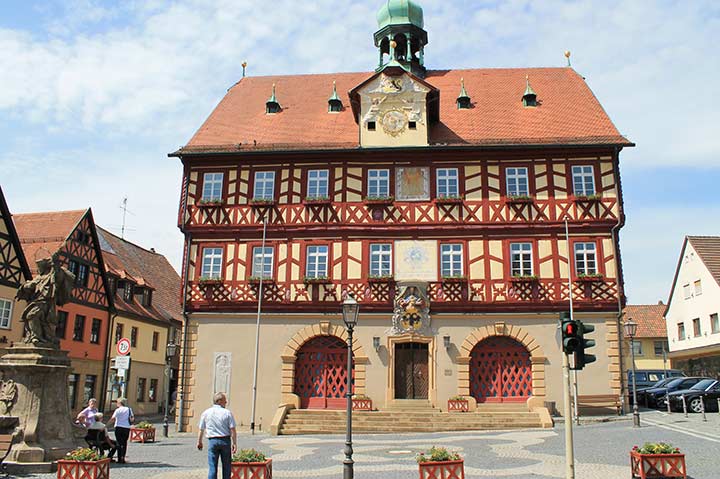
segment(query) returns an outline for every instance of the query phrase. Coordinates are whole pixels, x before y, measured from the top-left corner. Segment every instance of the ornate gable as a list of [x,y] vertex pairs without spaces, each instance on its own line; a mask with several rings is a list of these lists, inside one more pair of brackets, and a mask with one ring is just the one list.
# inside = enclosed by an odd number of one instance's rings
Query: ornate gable
[[14,226],[10,212],[1,188],[0,189],[0,284],[14,288],[18,288],[23,281],[31,279],[31,273],[22,250],[18,236]]

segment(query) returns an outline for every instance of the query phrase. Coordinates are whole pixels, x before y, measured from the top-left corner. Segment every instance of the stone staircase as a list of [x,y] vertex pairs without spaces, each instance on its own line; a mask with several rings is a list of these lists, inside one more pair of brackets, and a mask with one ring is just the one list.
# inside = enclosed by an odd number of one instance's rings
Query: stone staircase
[[[430,407],[425,400],[423,404],[392,404],[382,411],[353,411],[353,433],[392,433],[511,429],[544,427],[539,413],[529,411],[525,404],[479,404],[477,411],[465,413],[449,413]],[[292,409],[287,412],[279,430],[279,434],[287,435],[310,434],[341,434],[346,432],[346,412],[337,410],[299,409]]]

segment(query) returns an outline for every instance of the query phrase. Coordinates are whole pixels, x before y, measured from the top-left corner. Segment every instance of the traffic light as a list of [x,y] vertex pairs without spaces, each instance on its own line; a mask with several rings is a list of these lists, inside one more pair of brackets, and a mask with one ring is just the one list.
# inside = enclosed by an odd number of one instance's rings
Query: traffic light
[[560,315],[562,338],[562,346],[564,354],[571,354],[575,352],[580,345],[580,340],[578,336],[578,323],[570,318],[568,313],[563,312]]
[[586,349],[595,346],[596,342],[592,339],[585,339],[585,334],[592,333],[595,329],[595,327],[591,325],[584,325],[581,321],[577,321],[577,327],[578,325],[577,333],[579,341],[579,345],[575,351],[574,359],[574,365],[573,369],[578,370],[582,370],[585,365],[596,361],[596,356],[585,352]]

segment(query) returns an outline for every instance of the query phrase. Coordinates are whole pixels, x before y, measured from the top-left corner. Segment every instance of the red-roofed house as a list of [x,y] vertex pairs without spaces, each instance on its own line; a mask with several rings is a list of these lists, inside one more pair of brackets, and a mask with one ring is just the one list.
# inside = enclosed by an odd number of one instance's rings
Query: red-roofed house
[[[341,304],[351,293],[361,305],[355,347],[354,393],[370,396],[375,407],[385,410],[420,403],[430,410],[446,409],[448,397],[464,395],[474,410],[477,403],[519,403],[541,415],[545,401],[562,402],[561,357],[555,326],[573,294],[576,317],[595,326],[597,362],[590,365],[580,395],[622,394],[618,304],[625,301],[617,235],[624,219],[618,164],[620,151],[631,144],[615,127],[582,76],[571,68],[427,70],[424,48],[428,41],[421,8],[413,2],[388,0],[378,13],[379,29],[374,36],[379,58],[374,72],[244,77],[233,86],[187,144],[169,156],[180,158],[184,169],[178,224],[186,236],[185,299],[189,316],[185,339],[182,428],[193,428],[194,419],[217,391],[227,391],[242,422],[273,417],[280,406],[273,431],[303,432],[295,419],[304,409],[344,408],[348,376]],[[251,418],[255,326],[258,308],[262,311],[257,416]],[[469,421],[457,427],[478,427]]]
[[688,374],[703,375],[720,378],[720,295],[720,237],[698,236],[685,236],[670,294],[665,316],[671,356],[674,365]]
[[[667,335],[664,316],[666,305],[661,302],[654,305],[626,305],[623,312],[623,317],[627,320],[631,319],[637,323],[637,331],[633,343],[635,350],[635,369],[650,369],[661,370],[671,367],[668,357],[669,348],[667,340]],[[628,358],[626,365],[626,371],[631,369]],[[627,347],[629,347],[629,341],[626,337]]]
[[20,214],[12,215],[25,256],[35,274],[35,260],[46,258],[58,251],[61,263],[76,275],[76,281],[71,301],[58,309],[57,335],[60,339],[60,348],[68,351],[73,371],[68,380],[70,409],[79,411],[91,396],[98,398],[100,405],[104,405],[104,388],[106,367],[108,331],[113,303],[110,295],[97,233],[91,209],[82,210]]

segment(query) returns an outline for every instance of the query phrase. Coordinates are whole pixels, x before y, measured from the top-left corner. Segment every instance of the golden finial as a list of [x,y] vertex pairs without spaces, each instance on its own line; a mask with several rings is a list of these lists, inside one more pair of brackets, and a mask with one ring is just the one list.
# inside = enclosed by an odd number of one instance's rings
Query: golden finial
[[246,75],[246,73],[247,61],[245,61],[241,64],[243,71],[242,76],[245,77]]
[[393,39],[390,43],[391,48],[393,48],[393,49],[397,47],[397,42],[394,40]]
[[570,58],[571,54],[572,53],[568,50],[567,49],[564,53],[565,58],[566,56],[567,62],[567,66],[571,66]]

